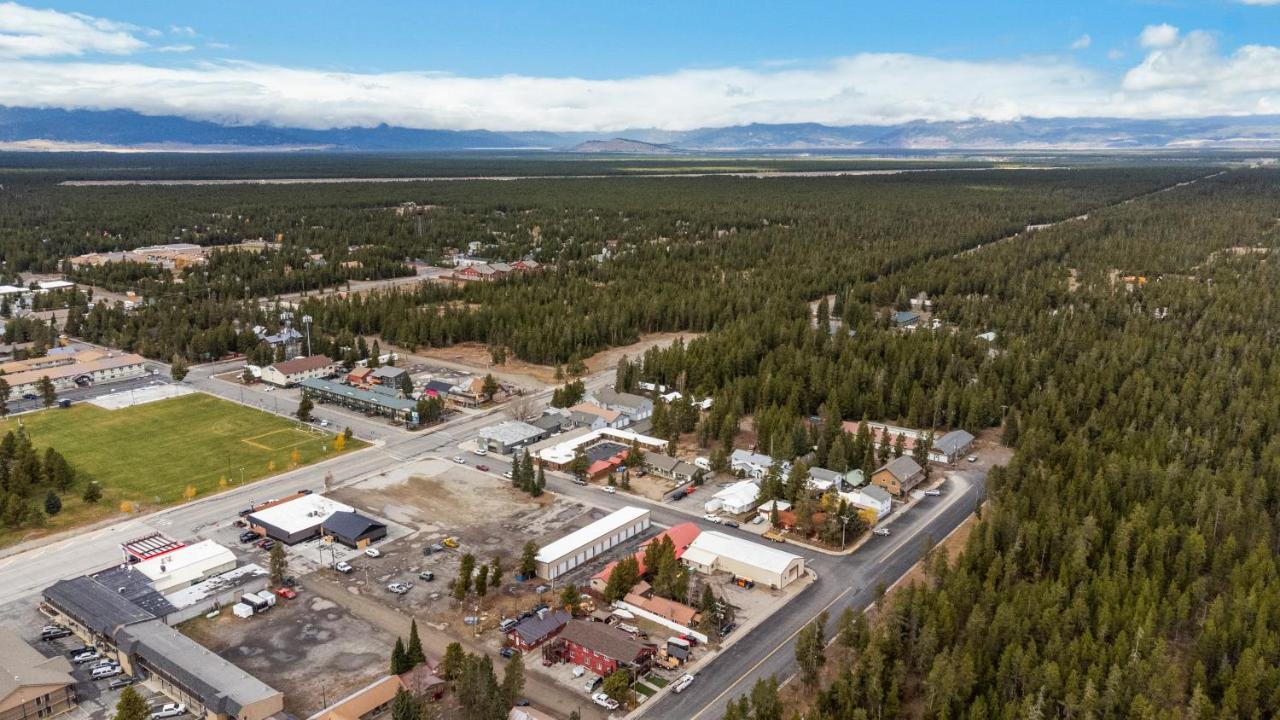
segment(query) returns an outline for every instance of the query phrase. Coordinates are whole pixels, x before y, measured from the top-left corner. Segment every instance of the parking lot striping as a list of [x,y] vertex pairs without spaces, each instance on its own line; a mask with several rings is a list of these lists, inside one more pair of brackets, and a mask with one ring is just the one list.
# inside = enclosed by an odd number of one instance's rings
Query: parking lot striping
[[[741,683],[743,679],[753,673],[799,634],[808,624],[808,622],[803,624],[745,672],[741,676],[690,718],[690,720],[695,720],[704,714],[713,705],[717,703]],[[850,587],[841,592],[819,611],[813,618],[817,617],[828,610],[837,602],[854,589]]]

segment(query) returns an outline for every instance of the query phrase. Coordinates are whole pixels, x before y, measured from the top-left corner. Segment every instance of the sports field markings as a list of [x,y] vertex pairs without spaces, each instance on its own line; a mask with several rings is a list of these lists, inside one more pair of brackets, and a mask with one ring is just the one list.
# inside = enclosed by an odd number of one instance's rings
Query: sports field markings
[[[270,452],[276,452],[300,446],[317,439],[309,433],[292,428],[279,428],[259,435],[241,439],[241,441],[254,447]],[[295,441],[277,445],[273,445],[263,441],[274,436],[278,436],[283,433],[288,435]]]

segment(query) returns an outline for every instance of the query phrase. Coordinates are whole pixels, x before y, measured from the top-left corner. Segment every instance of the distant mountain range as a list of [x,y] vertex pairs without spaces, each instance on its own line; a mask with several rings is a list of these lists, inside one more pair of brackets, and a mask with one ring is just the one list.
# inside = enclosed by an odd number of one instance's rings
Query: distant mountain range
[[1130,120],[1106,118],[1028,119],[1015,121],[915,122],[884,126],[868,125],[830,126],[813,123],[758,124],[679,131],[636,129],[607,133],[507,132],[416,129],[386,126],[317,130],[259,125],[229,125],[170,116],[150,116],[123,110],[97,111],[0,107],[0,149],[63,150],[67,149],[172,150],[208,151],[227,150],[443,151],[520,149],[591,153],[665,154],[681,152],[868,150],[970,150],[1215,148],[1280,149],[1280,116],[1217,117],[1171,120]]

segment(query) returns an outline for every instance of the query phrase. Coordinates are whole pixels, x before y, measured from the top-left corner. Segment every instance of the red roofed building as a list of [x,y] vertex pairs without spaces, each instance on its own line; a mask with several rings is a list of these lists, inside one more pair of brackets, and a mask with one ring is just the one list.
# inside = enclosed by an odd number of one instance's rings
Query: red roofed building
[[[676,525],[645,542],[635,556],[642,576],[647,572],[644,561],[644,551],[650,543],[658,541],[664,537],[669,537],[674,545],[677,560],[681,558],[685,550],[700,534],[702,530],[695,524],[691,522]],[[610,576],[617,563],[616,561],[608,564],[590,580],[590,587],[598,592],[603,592],[608,582]]]

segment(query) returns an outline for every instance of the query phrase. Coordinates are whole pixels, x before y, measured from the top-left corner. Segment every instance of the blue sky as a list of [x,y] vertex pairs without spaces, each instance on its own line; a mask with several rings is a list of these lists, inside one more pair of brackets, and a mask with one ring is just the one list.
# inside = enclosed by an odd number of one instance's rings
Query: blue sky
[[941,1],[851,2],[384,2],[201,1],[55,2],[0,2],[0,78],[0,104],[92,108],[118,107],[232,123],[260,122],[321,127],[386,123],[415,127],[580,130],[811,121],[833,124],[1107,114],[1125,118],[1280,113],[1280,0],[1185,0],[1042,2]]

